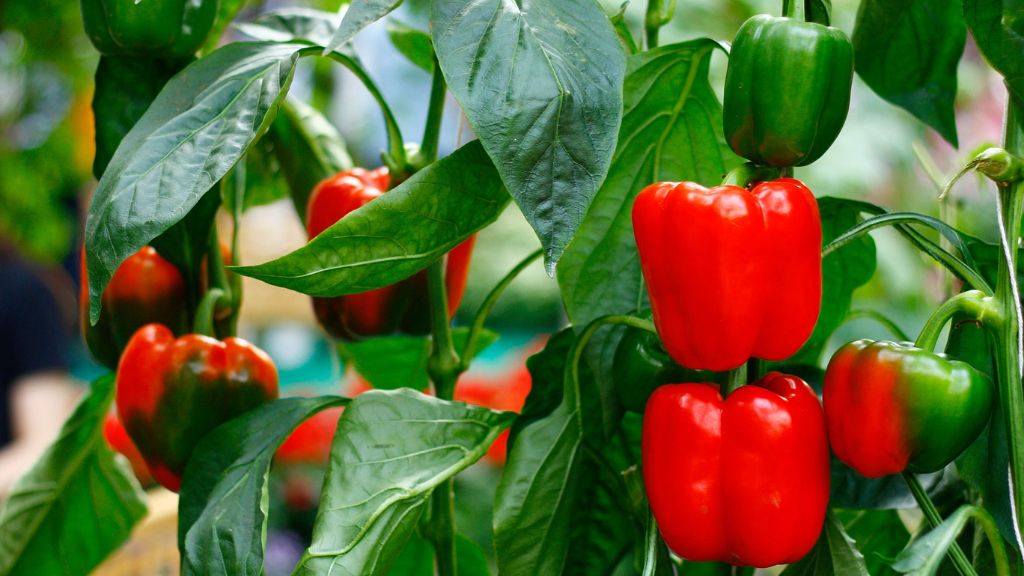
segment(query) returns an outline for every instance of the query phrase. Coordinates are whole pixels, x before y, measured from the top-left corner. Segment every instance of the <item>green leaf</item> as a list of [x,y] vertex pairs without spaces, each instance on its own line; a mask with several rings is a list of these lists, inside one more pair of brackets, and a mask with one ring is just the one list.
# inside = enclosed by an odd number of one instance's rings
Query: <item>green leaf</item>
[[340,25],[335,31],[327,46],[326,51],[331,51],[349,42],[359,32],[367,26],[379,20],[397,8],[403,0],[352,0],[351,4],[347,7]]
[[825,526],[817,543],[808,555],[798,562],[790,565],[782,572],[782,576],[818,576],[822,575],[841,576],[869,576],[863,557],[856,547],[854,542],[845,532],[842,525],[832,514],[827,514],[825,522]]
[[92,322],[98,319],[103,291],[113,273],[125,259],[183,218],[216,183],[242,158],[249,147],[265,130],[275,113],[278,102],[286,92],[303,47],[297,44],[235,43],[226,46],[191,65],[168,82],[152,105],[122,142],[98,185],[92,201],[86,226],[86,238]]
[[612,25],[594,0],[533,0],[527,3],[501,0],[437,0],[431,3],[431,30],[435,49],[445,78],[512,195],[543,243],[547,268],[550,275],[582,221],[607,172],[614,150],[622,112],[623,53]]
[[[842,324],[850,309],[854,290],[869,281],[876,269],[877,261],[874,241],[870,236],[864,235],[825,256],[822,263],[822,304],[818,321],[808,341],[794,357],[786,360],[786,364],[799,364],[818,365],[828,340],[834,331]],[[824,246],[860,222],[864,206],[859,202],[830,197],[818,198],[823,233],[822,240]]]
[[346,403],[341,397],[304,398],[292,397],[266,404],[213,430],[197,447],[186,469],[180,493],[178,538],[182,557],[182,573],[186,575],[262,575],[267,523],[268,473],[275,451],[301,422],[324,409]]
[[980,50],[992,67],[1002,74],[1022,113],[1024,113],[1024,17],[1018,0],[963,0],[964,17]]
[[429,34],[404,24],[392,21],[387,21],[387,33],[392,43],[400,53],[416,66],[429,73],[433,71],[434,60],[432,39]]
[[571,327],[552,338],[543,352],[530,358],[528,363],[533,383],[531,393],[511,439],[509,457],[497,491],[494,525],[499,574],[606,574],[632,546],[634,531],[642,528],[630,523],[629,508],[622,501],[626,496],[619,475],[597,465],[593,449],[586,446],[584,436],[595,436],[587,443],[600,447],[601,456],[617,471],[625,469],[635,462],[631,455],[638,447],[623,444],[624,438],[630,436],[627,429],[605,441],[596,438],[599,428],[592,421],[601,416],[592,398],[590,378],[582,375],[580,384],[588,386],[585,393],[564,382],[566,357],[575,338]]
[[868,573],[874,576],[889,576],[896,573],[890,566],[892,561],[909,541],[910,535],[896,510],[840,511],[836,512],[837,519],[841,521],[849,536],[855,540],[858,548],[864,557]]
[[368,291],[395,283],[425,268],[478,230],[494,221],[508,203],[508,196],[491,162],[475,140],[451,155],[427,166],[397,187],[341,219],[303,247],[273,261],[259,265],[233,268],[237,273],[313,296],[337,296]]
[[[833,457],[831,461],[831,475],[830,502],[832,506],[848,509],[904,509],[916,507],[916,502],[900,476],[893,475],[872,479],[864,477]],[[937,473],[918,475],[918,478],[930,496],[945,494],[956,490],[960,480],[950,467]]]
[[295,208],[301,219],[305,222],[308,199],[316,185],[321,181],[353,166],[344,140],[334,125],[316,109],[300,101],[289,98],[282,103],[280,112],[271,126],[269,134],[282,173],[288,185]]
[[98,180],[106,169],[121,141],[147,109],[170,78],[183,67],[182,62],[134,57],[101,56],[96,72],[93,103],[96,131],[96,150],[92,172]]
[[90,390],[63,426],[60,435],[26,474],[18,480],[0,510],[0,573],[6,576],[73,575],[90,573],[104,558],[127,540],[133,527],[146,513],[145,497],[127,461],[108,447],[103,436],[103,425],[114,396],[114,376],[109,375],[93,383]]
[[415,531],[433,489],[482,457],[496,437],[511,423],[515,415],[437,399],[409,389],[392,391],[372,390],[358,396],[343,413],[333,447],[311,545],[293,574],[300,576],[332,573],[371,576],[387,573],[404,545]]
[[[426,539],[419,535],[413,535],[400,553],[389,571],[387,576],[433,576],[435,556],[432,544]],[[491,572],[488,560],[484,552],[478,545],[461,534],[456,534],[455,546],[457,571],[458,576],[489,576]]]
[[224,32],[245,4],[247,0],[218,0],[218,11],[215,20],[208,37],[202,48],[202,53],[206,54],[217,49]]
[[558,279],[569,317],[575,325],[582,326],[603,315],[633,312],[641,308],[646,296],[637,255],[631,216],[633,200],[644,187],[659,181],[696,181],[711,186],[740,161],[728,148],[724,140],[721,108],[707,78],[712,52],[720,46],[712,40],[701,39],[644,52],[629,59],[624,91],[624,114],[616,151],[607,179],[597,195],[573,242],[566,251],[558,270]]
[[[330,40],[341,19],[339,14],[306,8],[291,7],[262,14],[251,22],[235,23],[234,27],[242,33],[256,40],[280,42],[299,41],[311,43],[320,46],[326,45]],[[337,47],[346,52],[350,52],[350,46],[342,44]]]
[[960,0],[865,0],[861,5],[853,36],[856,72],[882,98],[905,109],[938,132],[955,147],[958,143],[954,112],[954,102],[957,90],[957,65],[965,46],[966,28],[960,12]]
[[[427,374],[428,362],[432,347],[430,336],[385,336],[344,344],[344,356],[351,360],[357,372],[375,388],[382,389],[395,389],[406,387],[416,390],[424,390],[430,385]],[[479,333],[480,339],[475,349],[479,353],[498,340],[498,334],[485,329]],[[468,328],[457,328],[452,333],[455,349],[462,350],[468,336]]]
[[628,26],[628,23],[625,16],[629,3],[628,1],[621,3],[620,10],[609,18],[615,30],[620,43],[627,56],[632,56],[638,53],[640,50],[633,35]]
[[992,518],[981,508],[966,505],[959,508],[938,526],[917,539],[897,557],[896,562],[891,566],[899,573],[920,576],[931,576],[937,573],[946,556],[947,551],[972,517],[981,521],[981,525],[990,539],[994,537],[998,540],[1001,553],[999,557],[1005,570],[1006,556]]

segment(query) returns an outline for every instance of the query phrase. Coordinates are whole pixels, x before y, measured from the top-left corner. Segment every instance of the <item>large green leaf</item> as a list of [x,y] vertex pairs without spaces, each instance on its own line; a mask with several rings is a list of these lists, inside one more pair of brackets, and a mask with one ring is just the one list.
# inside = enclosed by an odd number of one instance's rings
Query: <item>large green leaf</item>
[[92,202],[86,226],[87,257],[92,321],[98,319],[102,292],[113,273],[125,259],[183,218],[216,183],[242,158],[249,147],[265,130],[287,88],[302,50],[317,50],[296,44],[256,43],[234,43],[226,46],[194,63],[170,80],[147,111],[122,142],[99,183]]
[[853,37],[856,72],[882,98],[905,109],[938,132],[955,147],[958,143],[954,113],[954,104],[957,88],[957,65],[965,45],[966,31],[959,0],[865,0],[861,5]]
[[[980,521],[978,525],[984,529],[989,538],[1000,538],[989,515],[984,509],[968,505],[964,505],[951,514],[939,525],[918,538],[898,556],[892,566],[897,572],[917,576],[932,576],[938,573],[949,549],[972,517]],[[1005,570],[1007,561],[1004,550],[1000,550],[998,556]]]
[[305,398],[292,397],[269,403],[219,427],[206,436],[193,453],[183,478],[179,511],[179,546],[182,552],[182,573],[186,575],[259,575],[263,573],[268,491],[267,478],[271,461],[277,448],[300,423],[321,410],[344,403],[344,399],[337,397]]
[[856,547],[854,541],[846,534],[842,524],[830,513],[826,518],[824,527],[817,543],[808,555],[798,562],[790,565],[783,571],[782,576],[819,576],[823,575],[840,576],[869,576],[863,557]]
[[963,0],[964,17],[980,50],[990,64],[1005,77],[1008,86],[1016,101],[1021,114],[1024,114],[1024,15],[1019,0]]
[[345,574],[373,576],[386,574],[417,526],[433,489],[482,457],[496,437],[510,424],[514,415],[437,399],[409,389],[392,391],[369,391],[357,397],[345,411],[339,423],[311,544],[296,570],[296,575]]
[[58,438],[23,477],[15,484],[0,513],[0,573],[6,576],[71,575],[88,574],[109,554],[127,540],[133,527],[146,513],[145,498],[126,460],[108,448],[103,436],[103,424],[114,397],[114,376],[110,375],[93,383],[90,391],[64,425]]
[[[621,426],[622,433],[612,435],[608,441],[600,440],[600,408],[595,405],[592,380],[584,373],[581,378],[582,391],[564,382],[565,364],[574,339],[573,329],[566,329],[551,339],[544,351],[530,358],[528,364],[533,384],[531,392],[510,442],[509,457],[497,491],[494,522],[495,542],[499,574],[611,574],[621,556],[632,546],[634,531],[643,529],[631,522],[628,507],[621,502],[625,497],[617,474],[597,464],[595,451],[599,450],[603,461],[616,470],[624,470],[634,462],[630,455],[638,451],[638,420]],[[635,439],[629,445],[625,444],[627,438]]]
[[427,166],[397,187],[341,219],[303,247],[275,260],[260,265],[234,268],[238,273],[313,296],[336,296],[367,291],[389,285],[408,277],[431,264],[475,232],[494,221],[505,207],[508,197],[492,163],[478,143],[474,140],[451,155]]
[[327,52],[348,43],[360,31],[367,26],[379,20],[397,8],[404,0],[352,0],[351,5],[347,7],[347,11],[344,6],[344,17],[327,45]]
[[428,33],[401,23],[388,21],[387,26],[387,33],[394,47],[413,64],[429,73],[433,71],[434,61],[432,40]]
[[[432,349],[432,342],[430,336],[417,336],[399,335],[372,338],[344,345],[345,356],[351,361],[357,372],[375,388],[382,389],[394,389],[405,387],[423,391],[430,385],[427,373],[429,359]],[[485,329],[479,333],[479,340],[474,350],[479,353],[498,340],[498,334]],[[463,350],[468,336],[468,329],[461,328],[453,330],[453,339],[456,350]]]
[[[238,23],[233,26],[244,34],[256,40],[283,42],[295,40],[307,42],[322,46],[329,42],[340,21],[339,14],[298,7],[290,7],[262,14],[251,22]],[[351,47],[347,44],[338,44],[338,51],[351,53]]]
[[595,0],[436,0],[431,3],[431,29],[434,46],[445,78],[516,202],[542,241],[548,272],[552,271],[583,219],[609,168],[622,115],[623,52],[612,25]]
[[864,557],[868,573],[874,576],[889,576],[895,574],[889,564],[910,540],[910,535],[898,513],[894,510],[865,510],[863,511],[837,511],[836,516],[843,524],[849,536],[855,540],[857,547]]
[[642,189],[655,182],[690,180],[712,185],[740,161],[724,143],[721,108],[708,80],[709,61],[718,44],[709,39],[700,39],[641,53],[630,58],[624,89],[624,114],[616,151],[607,179],[597,195],[573,242],[566,251],[558,270],[558,279],[570,319],[581,327],[601,315],[632,312],[641,308],[646,296],[634,239],[631,215],[633,200]]
[[[413,535],[400,553],[388,572],[388,576],[433,576],[435,557],[433,545],[426,539],[419,535]],[[458,576],[490,576],[490,569],[488,560],[482,549],[476,543],[457,533],[455,543],[456,563]]]

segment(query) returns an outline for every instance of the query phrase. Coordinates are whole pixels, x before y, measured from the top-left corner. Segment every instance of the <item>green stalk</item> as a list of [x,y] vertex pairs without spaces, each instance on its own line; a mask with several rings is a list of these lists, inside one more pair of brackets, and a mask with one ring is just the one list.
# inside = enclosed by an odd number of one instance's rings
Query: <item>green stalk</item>
[[972,319],[977,320],[990,329],[998,331],[1003,322],[1002,315],[996,306],[996,300],[992,297],[986,297],[981,291],[973,290],[957,294],[945,302],[929,316],[915,343],[916,347],[930,351],[934,349],[942,330],[947,322],[959,313],[963,313]]
[[[1000,413],[1005,420],[1008,438],[1011,490],[1011,500],[1016,540],[1019,548],[1024,548],[1021,537],[1024,527],[1024,390],[1022,386],[1022,348],[1020,295],[1017,283],[1017,254],[1022,215],[1024,217],[1024,184],[1019,180],[1012,183],[1000,183],[998,198],[1002,256],[999,260],[995,293],[1005,319],[996,333],[996,372],[999,389]],[[1018,156],[1024,155],[1024,130],[1015,112],[1011,97],[1007,104],[1004,146],[1009,153]]]
[[747,188],[752,184],[763,181],[774,180],[780,176],[780,169],[772,167],[756,165],[750,162],[745,162],[731,171],[723,178],[722,185],[729,185]]
[[800,21],[805,21],[805,9],[804,0],[784,0],[783,12],[783,16]]
[[747,364],[745,363],[738,367],[728,371],[726,383],[722,393],[723,398],[724,398],[731,394],[742,386],[746,385],[748,383],[747,372]]
[[[428,286],[432,332],[432,352],[428,362],[428,373],[437,397],[444,400],[451,400],[454,394],[456,381],[460,372],[461,363],[454,347],[448,311],[446,288],[444,280],[445,259],[443,257],[428,268]],[[438,576],[456,576],[457,570],[455,550],[454,491],[454,479],[449,479],[434,489],[431,498],[431,515],[425,531],[435,550],[436,569]]]
[[648,4],[645,19],[645,31],[647,48],[652,49],[658,47],[658,38],[660,29],[672,19],[675,9],[676,0],[648,0]]
[[[935,528],[942,523],[942,518],[934,504],[916,477],[908,472],[903,472],[902,476],[931,527]],[[947,553],[959,573],[963,576],[978,576],[959,544],[954,541],[950,546]]]
[[434,67],[430,99],[427,117],[421,144],[419,162],[422,166],[413,166],[418,170],[437,160],[440,135],[440,130],[443,118],[445,99],[447,88],[441,68],[435,55],[434,60]]
[[203,297],[198,305],[193,325],[193,329],[194,333],[208,336],[216,338],[214,324],[216,309],[221,300],[227,300],[225,292],[219,288],[211,288]]

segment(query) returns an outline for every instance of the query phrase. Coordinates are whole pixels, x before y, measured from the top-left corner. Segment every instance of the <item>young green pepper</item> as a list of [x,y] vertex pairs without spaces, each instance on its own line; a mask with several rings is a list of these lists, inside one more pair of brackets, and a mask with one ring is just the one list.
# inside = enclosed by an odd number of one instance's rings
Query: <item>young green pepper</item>
[[906,344],[860,340],[847,344],[838,350],[828,365],[823,391],[823,399],[830,442],[837,457],[862,475],[873,478],[908,471],[918,473],[938,471],[951,462],[981,433],[989,419],[994,397],[993,385],[987,376],[965,363]]
[[97,50],[106,55],[142,55],[175,58],[183,58],[191,55],[203,44],[213,25],[218,9],[218,0],[82,0],[81,7],[86,33]]
[[781,167],[806,165],[818,159],[832,144],[840,132],[848,112],[853,74],[853,47],[847,36],[838,29],[796,19],[757,15],[747,20],[738,31],[731,49],[726,79],[723,107],[725,135],[730,147],[738,154],[758,164]]

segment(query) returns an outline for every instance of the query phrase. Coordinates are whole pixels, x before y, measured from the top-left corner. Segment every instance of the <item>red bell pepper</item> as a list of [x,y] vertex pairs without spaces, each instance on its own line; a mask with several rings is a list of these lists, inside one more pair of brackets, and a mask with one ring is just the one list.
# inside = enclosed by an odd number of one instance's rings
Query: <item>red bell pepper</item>
[[182,474],[195,446],[215,427],[278,397],[278,377],[276,368],[267,353],[239,338],[228,338],[222,341],[198,334],[189,334],[177,339],[166,326],[151,323],[137,331],[123,352],[117,374],[116,401],[121,421],[142,454],[155,479],[170,490],[178,491]]
[[[316,317],[325,330],[333,337],[349,341],[367,337],[392,333],[397,331],[416,334],[429,332],[429,314],[426,273],[422,272],[393,285],[362,293],[330,298],[314,297],[313,304]],[[387,168],[383,167],[370,171],[359,168],[341,172],[317,184],[308,201],[306,225],[309,239],[312,239],[346,215],[385,193],[391,183]],[[464,293],[475,236],[471,236],[448,253],[445,273],[449,313],[454,315]]]
[[801,378],[772,372],[757,383],[739,388],[723,400],[717,385],[700,383],[672,384],[659,387],[648,400],[643,423],[642,444],[643,477],[649,503],[666,544],[681,557],[693,561],[720,561],[738,565],[765,567],[799,560],[813,547],[822,529],[829,497],[830,474],[828,445],[823,411],[813,390]]
[[811,191],[796,179],[784,178],[756,185],[751,191],[730,184],[708,189],[691,182],[654,184],[641,191],[633,205],[632,218],[640,261],[658,333],[672,359],[687,368],[720,371],[735,368],[752,356],[769,360],[781,360],[795,353],[811,335],[819,313],[821,297],[821,225],[817,204]]

